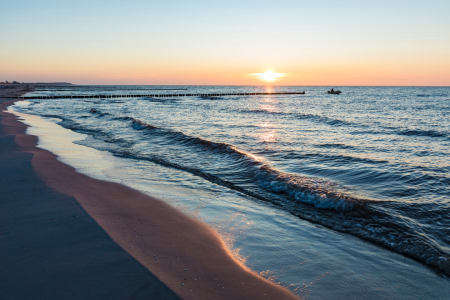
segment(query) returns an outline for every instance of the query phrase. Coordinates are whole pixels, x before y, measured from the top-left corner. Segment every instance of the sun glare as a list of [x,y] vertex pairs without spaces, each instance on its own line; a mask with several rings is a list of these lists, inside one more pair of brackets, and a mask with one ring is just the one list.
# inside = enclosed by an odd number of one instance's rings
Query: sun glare
[[270,81],[274,81],[279,78],[283,76],[285,74],[283,73],[275,73],[271,71],[267,71],[263,73],[256,73],[257,77],[258,77],[262,80],[270,82]]

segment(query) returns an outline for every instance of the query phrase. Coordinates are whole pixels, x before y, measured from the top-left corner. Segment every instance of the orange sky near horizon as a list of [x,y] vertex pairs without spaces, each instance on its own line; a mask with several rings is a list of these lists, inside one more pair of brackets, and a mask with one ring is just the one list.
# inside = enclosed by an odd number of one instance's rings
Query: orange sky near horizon
[[286,75],[269,83],[273,85],[291,85],[360,86],[450,86],[450,65],[444,69],[437,63],[433,65],[410,65],[401,63],[381,65],[382,64],[345,63],[325,65],[316,65],[267,67],[263,65],[259,66],[247,66],[232,67],[220,66],[214,67],[210,65],[184,66],[162,66],[158,67],[139,64],[134,65],[108,64],[108,62],[93,64],[68,63],[52,65],[44,61],[42,63],[18,64],[3,64],[1,73],[7,73],[9,77],[1,80],[17,80],[21,82],[53,82],[64,81],[76,84],[113,84],[172,85],[267,85],[267,82],[251,74],[264,72],[269,70]]

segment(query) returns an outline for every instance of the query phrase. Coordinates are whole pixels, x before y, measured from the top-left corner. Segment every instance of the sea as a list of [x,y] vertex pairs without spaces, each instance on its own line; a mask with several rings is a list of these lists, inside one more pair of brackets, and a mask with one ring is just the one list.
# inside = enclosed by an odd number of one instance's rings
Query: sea
[[[106,95],[100,98],[68,99],[29,99],[17,102],[11,109],[30,125],[29,133],[39,136],[41,147],[56,153],[63,162],[92,177],[124,184],[159,198],[207,224],[218,232],[236,258],[258,274],[291,290],[304,299],[447,299],[450,292],[450,144],[450,87],[354,87],[288,86],[40,86],[25,96]],[[168,97],[153,97],[154,94],[284,93],[305,91],[305,95],[252,95]],[[332,88],[343,91],[340,95],[326,94]],[[138,97],[106,97],[109,95],[142,95]]]

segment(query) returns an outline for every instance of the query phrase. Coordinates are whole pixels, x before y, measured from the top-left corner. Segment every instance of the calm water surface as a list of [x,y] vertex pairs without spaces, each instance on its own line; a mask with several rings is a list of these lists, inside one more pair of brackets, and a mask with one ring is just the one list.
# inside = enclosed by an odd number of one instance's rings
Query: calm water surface
[[[223,232],[253,267],[271,270],[263,274],[290,287],[302,296],[323,297],[316,289],[314,293],[307,292],[317,278],[306,283],[298,280],[299,258],[296,250],[302,244],[306,262],[319,253],[314,248],[335,247],[321,259],[340,260],[337,248],[348,242],[360,250],[353,253],[378,252],[385,248],[420,262],[444,276],[450,274],[450,87],[342,87],[343,95],[326,95],[327,87],[281,87],[185,86],[175,87],[159,86],[77,86],[72,87],[42,88],[28,95],[97,94],[130,94],[179,93],[169,89],[185,89],[186,93],[267,92],[307,91],[305,95],[231,96],[220,97],[67,99],[33,100],[15,106],[17,111],[49,118],[66,128],[88,136],[76,143],[100,150],[120,159],[122,166],[104,171],[105,176],[128,182],[141,190],[157,191],[162,186],[170,186],[171,193],[161,193]],[[337,271],[326,270],[317,266],[317,277],[348,276]],[[284,245],[283,255],[278,255],[267,240],[269,236]],[[390,298],[393,294],[385,289],[381,294],[372,294],[377,297]],[[378,261],[384,261],[389,269],[389,257],[381,258],[384,254],[378,253]],[[371,288],[355,287],[362,296]],[[444,278],[440,283],[448,288],[448,280]],[[411,293],[411,298],[421,295],[416,291]],[[267,260],[266,253],[271,253],[273,260]],[[344,258],[350,266],[351,255]],[[247,229],[253,234],[239,234]],[[368,281],[375,275],[366,274]],[[321,228],[320,234],[313,228]],[[416,284],[410,283],[406,289]]]

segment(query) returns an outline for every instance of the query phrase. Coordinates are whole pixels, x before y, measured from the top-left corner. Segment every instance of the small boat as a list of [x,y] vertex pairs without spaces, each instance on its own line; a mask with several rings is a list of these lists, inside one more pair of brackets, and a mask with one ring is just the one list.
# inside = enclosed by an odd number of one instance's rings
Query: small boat
[[334,89],[330,90],[332,91],[327,91],[328,94],[341,94],[341,91],[334,91]]

